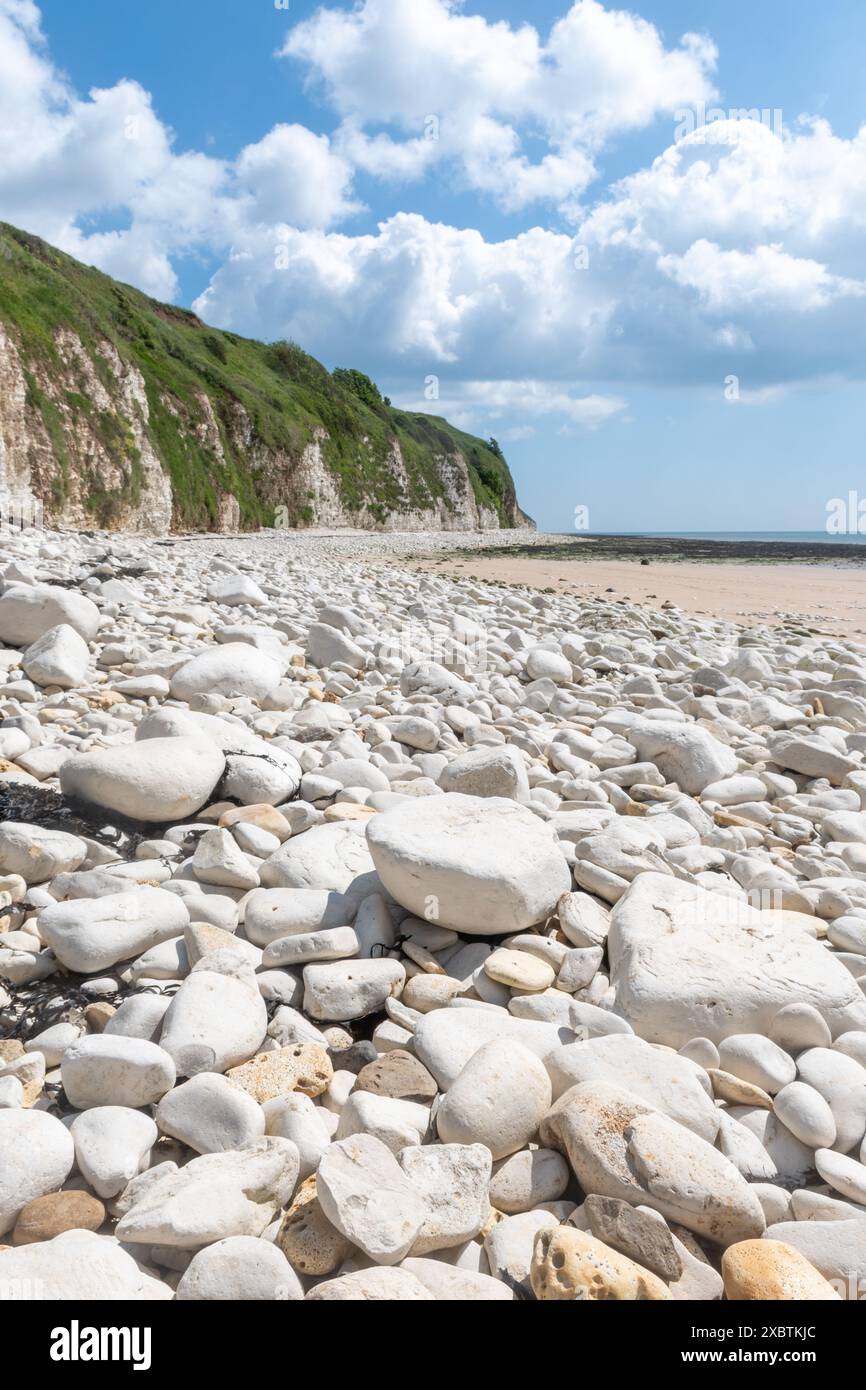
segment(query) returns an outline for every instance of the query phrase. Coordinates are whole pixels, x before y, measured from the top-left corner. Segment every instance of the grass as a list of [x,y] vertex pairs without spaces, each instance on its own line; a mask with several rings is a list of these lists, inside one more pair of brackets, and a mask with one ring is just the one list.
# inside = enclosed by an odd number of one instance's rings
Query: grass
[[[84,496],[97,524],[107,526],[141,495],[143,468],[126,420],[118,414],[97,410],[89,398],[82,370],[62,360],[55,340],[59,329],[72,329],[79,337],[105,387],[116,394],[116,380],[105,354],[105,343],[143,376],[149,409],[148,438],[171,480],[174,501],[173,530],[211,529],[217,526],[221,493],[237,497],[243,528],[272,524],[277,509],[292,502],[292,476],[306,446],[317,440],[347,510],[383,521],[391,510],[428,509],[446,496],[441,460],[460,452],[466,461],[476,503],[495,512],[503,526],[518,524],[514,487],[506,462],[483,441],[454,428],[443,419],[400,411],[384,402],[373,382],[356,370],[339,369],[333,374],[294,343],[266,344],[207,327],[190,311],[161,303],[86,266],[27,233],[0,222],[0,318],[14,331],[26,369],[29,403],[41,415],[57,466],[45,504],[61,509],[76,465],[68,435],[78,419],[94,432],[124,479],[112,492],[92,474],[84,479]],[[303,526],[316,520],[307,496],[288,508],[290,523]],[[200,426],[207,421],[206,396],[217,427],[220,449],[202,443]],[[239,407],[249,416],[259,447],[249,452],[240,438]],[[37,382],[63,381],[63,411]],[[388,463],[398,443],[407,475],[400,484]],[[261,467],[262,445],[269,456],[268,467]]]

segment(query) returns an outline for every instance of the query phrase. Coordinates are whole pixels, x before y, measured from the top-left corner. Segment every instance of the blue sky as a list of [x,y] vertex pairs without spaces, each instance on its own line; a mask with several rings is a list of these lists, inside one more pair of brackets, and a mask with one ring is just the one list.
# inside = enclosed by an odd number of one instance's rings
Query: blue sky
[[[394,399],[502,439],[524,505],[546,529],[569,530],[576,505],[588,505],[593,530],[821,530],[828,499],[866,488],[862,378],[866,335],[866,136],[857,134],[865,117],[866,5],[830,0],[816,12],[801,2],[731,0],[719,7],[654,0],[623,10],[591,0],[465,0],[363,0],[358,5],[264,0],[125,0],[0,0],[0,215],[160,297],[194,305],[212,323],[265,339],[291,335],[328,364],[367,369]],[[779,110],[766,125],[742,118],[739,108]],[[702,107],[718,111],[709,141],[699,127]]]

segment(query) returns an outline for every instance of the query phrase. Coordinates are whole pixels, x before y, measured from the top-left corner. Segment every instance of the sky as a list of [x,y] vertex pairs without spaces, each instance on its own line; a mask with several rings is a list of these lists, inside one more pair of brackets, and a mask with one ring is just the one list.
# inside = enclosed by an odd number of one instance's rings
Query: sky
[[326,0],[76,0],[0,0],[0,216],[159,298],[192,306],[207,323],[261,339],[293,338],[328,365],[364,369],[399,406],[429,411],[503,444],[523,506],[545,530],[569,531],[585,517],[591,530],[823,530],[830,500],[866,490],[863,372],[866,359],[866,11],[862,1],[730,0],[723,6],[644,0],[627,9],[593,0]]

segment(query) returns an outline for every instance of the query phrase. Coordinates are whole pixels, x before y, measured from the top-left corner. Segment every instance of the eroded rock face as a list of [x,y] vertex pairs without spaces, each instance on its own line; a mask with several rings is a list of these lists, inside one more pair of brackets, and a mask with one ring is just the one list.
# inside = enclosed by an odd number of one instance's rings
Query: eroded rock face
[[[190,497],[173,490],[163,442],[166,431],[176,436],[176,447],[194,457],[209,457],[222,469],[245,467],[265,511],[314,525],[410,531],[475,531],[530,524],[517,504],[509,476],[499,510],[477,500],[467,458],[454,441],[446,452],[430,452],[430,464],[437,480],[433,490],[417,487],[396,438],[380,466],[379,487],[364,496],[347,498],[323,448],[330,438],[323,426],[315,427],[313,440],[291,451],[266,439],[240,399],[228,398],[218,416],[205,379],[181,401],[156,378],[149,379],[105,337],[88,346],[73,328],[65,326],[55,333],[56,360],[50,367],[23,351],[14,323],[0,323],[0,441],[3,464],[0,485],[3,494],[55,524],[78,529],[100,527],[164,536],[171,528],[203,523]],[[214,472],[207,478],[214,498],[207,520],[207,529],[233,533],[249,522],[236,495],[219,484]],[[63,457],[45,419],[48,408],[63,430]],[[89,402],[91,410],[78,408],[80,396]],[[122,453],[115,445],[120,438],[126,443]],[[98,492],[90,483],[99,478]]]

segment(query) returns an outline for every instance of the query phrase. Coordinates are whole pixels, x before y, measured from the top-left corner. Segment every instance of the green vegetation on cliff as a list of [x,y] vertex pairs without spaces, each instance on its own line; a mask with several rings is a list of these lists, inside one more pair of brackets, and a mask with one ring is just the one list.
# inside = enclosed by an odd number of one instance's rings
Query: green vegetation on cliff
[[[44,500],[47,507],[62,508],[73,466],[63,417],[84,421],[125,479],[122,489],[107,490],[96,474],[82,479],[83,492],[97,525],[108,526],[125,505],[134,506],[142,490],[142,467],[123,414],[99,409],[89,396],[84,379],[70,383],[70,364],[57,349],[58,330],[76,333],[110,396],[117,397],[117,381],[106,355],[106,342],[143,376],[149,409],[148,439],[172,482],[174,529],[216,529],[221,498],[230,493],[238,500],[242,527],[268,526],[290,497],[289,524],[302,525],[317,520],[308,497],[292,494],[290,475],[307,445],[317,440],[345,510],[382,521],[390,511],[425,510],[446,496],[447,459],[463,455],[477,505],[493,509],[504,527],[522,524],[511,476],[498,445],[468,435],[439,418],[395,410],[363,372],[341,368],[332,373],[292,342],[265,344],[205,326],[192,312],[158,302],[49,246],[38,238],[0,222],[0,317],[21,352],[29,406],[38,411],[50,441],[56,467]],[[64,383],[64,413],[44,388],[44,382]],[[398,443],[406,475],[388,465]],[[222,449],[214,448],[214,422]]]

